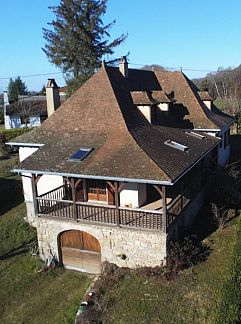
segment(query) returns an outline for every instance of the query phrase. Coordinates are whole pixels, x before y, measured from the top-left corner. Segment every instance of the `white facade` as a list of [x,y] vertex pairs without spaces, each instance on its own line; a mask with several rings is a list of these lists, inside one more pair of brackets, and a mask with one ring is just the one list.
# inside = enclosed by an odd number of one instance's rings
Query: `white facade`
[[127,183],[124,188],[120,193],[120,206],[123,207],[138,208],[142,206],[145,203],[146,199],[146,186],[145,184],[131,183]]
[[136,107],[138,107],[138,108],[147,120],[151,123],[151,106],[146,106],[140,105]]
[[22,128],[27,127],[36,127],[41,125],[41,119],[39,115],[31,116],[29,117],[29,121],[26,125],[26,123],[21,123],[21,119],[20,116],[14,116],[5,115],[5,129]]

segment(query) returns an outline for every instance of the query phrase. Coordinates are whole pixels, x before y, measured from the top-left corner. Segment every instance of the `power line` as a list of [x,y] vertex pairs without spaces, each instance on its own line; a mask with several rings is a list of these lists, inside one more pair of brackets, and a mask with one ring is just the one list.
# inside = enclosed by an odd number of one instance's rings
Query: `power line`
[[29,75],[24,75],[15,77],[11,76],[7,77],[0,77],[0,80],[9,80],[10,78],[15,79],[19,77],[22,78],[35,77],[40,76],[53,75],[62,74],[62,72],[50,72],[48,73],[35,74]]
[[[220,70],[222,71],[217,70],[213,71],[215,70],[199,69],[190,68],[180,67],[169,67],[163,66],[164,69],[171,70],[178,70],[194,72],[198,72],[215,73],[224,73],[232,72],[232,70]],[[50,72],[48,73],[32,74],[28,75],[14,76],[16,77],[11,76],[7,77],[0,77],[0,80],[9,80],[10,78],[15,79],[19,77],[22,78],[36,77],[40,76],[55,75],[64,74],[61,72]],[[154,66],[157,64],[143,64],[131,62],[127,62],[131,65],[136,66],[143,66],[141,67],[148,66]]]

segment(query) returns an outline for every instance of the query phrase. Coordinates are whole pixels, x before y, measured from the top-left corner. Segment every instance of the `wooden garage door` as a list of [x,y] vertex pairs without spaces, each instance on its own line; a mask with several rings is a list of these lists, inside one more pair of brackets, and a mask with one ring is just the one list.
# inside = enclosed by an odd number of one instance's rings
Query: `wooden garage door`
[[100,273],[101,267],[101,250],[100,245],[97,239],[91,235],[85,232],[75,230],[72,230],[61,233],[60,240],[62,256],[63,265],[67,268],[74,269],[85,272],[94,273]]

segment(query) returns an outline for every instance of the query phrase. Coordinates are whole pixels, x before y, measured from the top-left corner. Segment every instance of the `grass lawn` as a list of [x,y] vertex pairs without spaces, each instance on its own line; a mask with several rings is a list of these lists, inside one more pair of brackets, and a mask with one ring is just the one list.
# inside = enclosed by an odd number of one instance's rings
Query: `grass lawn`
[[17,323],[73,323],[80,302],[84,294],[92,279],[91,277],[74,271],[68,271],[61,268],[48,272],[40,273],[38,271],[43,265],[39,258],[30,254],[29,247],[36,238],[36,231],[27,224],[23,219],[26,214],[25,206],[22,202],[20,181],[18,177],[14,176],[0,178],[1,203],[0,206],[0,323],[8,324]]
[[210,247],[211,252],[206,261],[202,262],[195,266],[180,273],[176,279],[169,281],[161,277],[146,277],[145,275],[131,271],[126,274],[116,285],[102,296],[106,306],[104,314],[104,323],[192,323],[215,323],[217,316],[218,309],[221,299],[221,290],[229,275],[229,268],[233,253],[233,249],[236,241],[237,224],[234,220],[228,227],[211,235],[205,242]]

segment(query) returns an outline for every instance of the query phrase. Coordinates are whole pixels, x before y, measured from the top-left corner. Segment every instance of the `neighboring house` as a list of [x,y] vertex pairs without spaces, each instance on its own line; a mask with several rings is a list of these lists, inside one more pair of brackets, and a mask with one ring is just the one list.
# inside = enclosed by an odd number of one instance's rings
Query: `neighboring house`
[[229,159],[229,127],[232,123],[232,119],[215,108],[211,98],[201,93],[182,72],[158,72],[130,69],[124,57],[118,68],[105,65],[52,114],[40,127],[23,135],[10,144],[18,146],[20,154],[20,165],[14,171],[22,175],[28,222],[37,228],[40,255],[44,260],[51,252],[67,267],[95,273],[100,272],[101,262],[106,260],[121,266],[131,267],[160,265],[166,256],[168,241],[177,236],[182,230],[190,225],[203,205],[209,169],[213,169],[219,164],[223,165]]
[[[49,109],[53,111],[52,105],[55,105],[54,111],[60,106],[61,102],[65,101],[65,87],[59,88],[56,83],[54,79],[49,79],[46,89],[46,95],[30,95],[32,96],[21,95],[18,97],[18,101],[10,104],[9,105],[7,92],[4,93],[4,113],[5,129],[19,128],[26,127],[36,127],[42,125],[43,121],[47,119],[49,113],[48,112]],[[48,93],[52,94],[51,89],[54,88],[55,99],[54,103],[50,94],[50,98],[48,98]]]

